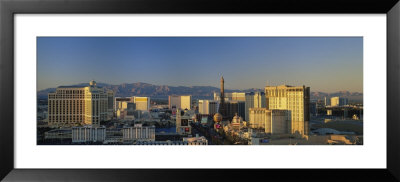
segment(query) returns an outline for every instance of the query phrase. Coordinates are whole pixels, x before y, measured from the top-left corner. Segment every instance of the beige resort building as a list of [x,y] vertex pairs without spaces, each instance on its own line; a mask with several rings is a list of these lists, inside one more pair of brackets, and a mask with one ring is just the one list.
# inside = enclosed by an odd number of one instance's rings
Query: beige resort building
[[292,134],[309,135],[309,122],[310,118],[309,113],[310,91],[310,87],[300,86],[292,86],[282,85],[280,86],[265,86],[266,105],[266,109],[271,110],[275,109],[282,110],[287,110],[289,115],[290,115],[291,123],[288,127]]
[[91,81],[89,86],[61,86],[56,89],[56,92],[48,94],[48,100],[49,126],[61,126],[65,127],[72,126],[87,125],[100,126],[100,121],[104,121],[110,119],[114,106],[108,101],[113,101],[114,99],[109,97],[114,97],[113,91],[105,91],[104,88],[98,87],[97,86],[95,81]]
[[192,96],[190,95],[171,95],[168,97],[169,103],[169,107],[171,110],[174,106],[176,108],[174,109],[179,109],[186,110],[184,109],[191,110],[192,108]]
[[269,110],[265,108],[250,108],[249,111],[250,114],[249,118],[249,127],[252,128],[263,128],[267,134],[289,134],[291,133],[289,125],[290,125],[290,115],[288,114],[288,110],[281,110],[275,109]]

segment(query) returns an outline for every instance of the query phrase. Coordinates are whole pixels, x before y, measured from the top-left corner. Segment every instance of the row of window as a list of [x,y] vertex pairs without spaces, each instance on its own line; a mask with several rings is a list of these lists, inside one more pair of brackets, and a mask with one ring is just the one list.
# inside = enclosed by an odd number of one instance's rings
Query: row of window
[[58,95],[49,95],[48,98],[51,99],[91,99],[89,98],[94,99],[107,99],[109,98],[105,95],[100,96],[98,95],[93,95],[90,97],[91,96],[79,95],[60,95],[56,94]]
[[49,120],[50,123],[79,123],[81,122],[75,119],[68,120],[64,120],[52,119],[54,120]]
[[84,90],[57,90],[56,93],[59,94],[59,93],[62,94],[60,93],[65,94],[83,94],[84,92]]

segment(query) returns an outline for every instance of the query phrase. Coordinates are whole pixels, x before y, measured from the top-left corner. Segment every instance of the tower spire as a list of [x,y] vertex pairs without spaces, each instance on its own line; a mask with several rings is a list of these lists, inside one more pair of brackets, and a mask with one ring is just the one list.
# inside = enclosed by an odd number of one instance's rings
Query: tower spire
[[220,90],[221,94],[220,92],[220,103],[219,112],[222,116],[224,119],[225,113],[225,107],[224,96],[225,98],[224,89],[224,79],[221,73],[220,88],[221,86]]
[[221,96],[224,97],[224,95],[222,95],[224,92],[224,79],[222,75],[221,77],[220,84],[221,88],[220,86]]

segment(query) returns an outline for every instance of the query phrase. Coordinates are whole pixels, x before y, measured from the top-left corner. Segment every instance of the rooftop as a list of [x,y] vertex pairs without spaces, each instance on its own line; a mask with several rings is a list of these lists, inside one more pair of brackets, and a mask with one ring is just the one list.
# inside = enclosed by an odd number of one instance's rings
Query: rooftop
[[88,86],[78,85],[72,85],[70,86],[60,86],[56,88],[83,88]]
[[48,131],[45,133],[70,133],[73,131],[70,129],[56,129]]

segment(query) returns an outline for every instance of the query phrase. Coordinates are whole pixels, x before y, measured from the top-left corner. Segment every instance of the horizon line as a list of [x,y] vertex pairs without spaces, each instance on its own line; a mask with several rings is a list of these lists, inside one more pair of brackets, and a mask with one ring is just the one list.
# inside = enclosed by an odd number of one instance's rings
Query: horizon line
[[[118,84],[112,84],[104,82],[95,82],[98,84],[105,84],[113,86],[116,86],[124,84],[131,84],[140,83],[152,85],[157,86],[162,86],[181,87],[210,87],[219,88],[219,87],[207,85],[201,85],[185,86],[181,85],[177,86],[169,85],[158,85],[150,83],[144,82],[142,82],[138,81],[140,82],[135,82],[129,83],[125,82]],[[40,90],[37,90],[37,92],[49,89],[57,88],[61,86],[73,86],[83,84],[89,84],[89,82],[86,83],[84,82],[81,83],[71,84],[66,85],[62,85],[54,87],[45,88]],[[335,93],[345,91],[353,93],[362,93],[364,92],[357,91],[339,90],[335,91],[328,92],[320,91],[313,91],[311,92],[316,92],[331,93]],[[240,91],[252,89],[258,89],[263,90],[263,88],[248,88],[244,89],[230,88],[226,88],[225,86],[225,90],[240,90]],[[267,85],[270,86],[283,86],[281,85],[293,86],[293,85],[282,83],[284,84],[272,85]],[[306,87],[310,87],[310,91],[311,91],[311,87],[310,86],[306,86]],[[305,86],[303,85],[305,84],[301,85],[299,86]],[[264,88],[266,87],[265,85]]]

